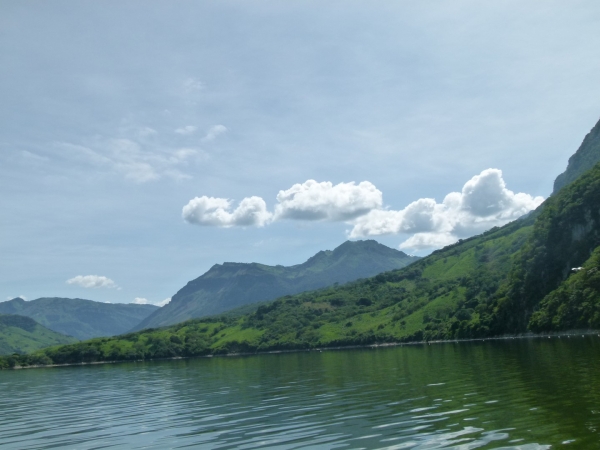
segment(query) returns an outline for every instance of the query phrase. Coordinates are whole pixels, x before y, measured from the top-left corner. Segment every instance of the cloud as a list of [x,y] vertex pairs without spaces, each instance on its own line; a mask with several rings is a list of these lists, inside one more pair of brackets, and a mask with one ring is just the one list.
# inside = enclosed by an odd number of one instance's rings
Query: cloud
[[12,297],[10,296],[6,298],[6,301],[12,300],[16,298],[20,298],[26,301],[27,301],[27,297],[23,295],[19,295],[17,296],[12,296]]
[[195,133],[195,132],[197,129],[197,127],[192,125],[189,125],[175,129],[175,133],[183,135],[189,135]]
[[442,247],[496,226],[500,226],[518,218],[540,205],[544,199],[523,193],[515,193],[507,188],[499,169],[486,169],[466,182],[460,192],[450,192],[440,204],[431,198],[421,198],[411,203],[401,210],[384,209],[381,191],[368,181],[343,183],[319,182],[312,180],[297,184],[286,190],[279,191],[273,213],[268,211],[264,200],[259,197],[249,197],[241,201],[238,207],[232,210],[232,202],[227,199],[202,196],[193,199],[183,208],[182,217],[189,223],[206,226],[228,227],[239,226],[263,226],[275,221],[282,220],[346,222],[354,226],[348,234],[350,238],[398,234],[411,235],[399,245],[401,249],[422,250]]
[[424,198],[411,203],[405,208],[399,211],[376,209],[352,221],[354,226],[350,233],[351,238],[402,233],[413,235],[401,244],[399,248],[420,250],[428,248],[438,248],[455,242],[461,237],[467,237],[484,231],[494,226],[500,226],[518,218],[540,205],[544,201],[543,197],[534,197],[528,194],[514,192],[507,189],[500,170],[496,169],[486,169],[465,183],[461,192],[453,192],[448,194],[442,203],[437,203],[434,199]]
[[104,276],[90,275],[83,276],[79,275],[66,281],[66,283],[72,285],[77,285],[86,288],[119,288],[114,281]]
[[262,198],[254,196],[243,199],[235,210],[232,211],[232,202],[228,199],[203,196],[191,200],[183,207],[182,214],[183,219],[189,223],[204,226],[230,227],[237,226],[256,226],[261,227],[272,221],[272,213],[268,212],[265,201]]
[[203,83],[197,78],[193,77],[188,77],[190,78],[185,79],[183,83],[183,87],[185,92],[187,93],[191,93],[203,90],[205,87]]
[[215,125],[209,129],[207,133],[202,140],[203,141],[208,142],[206,141],[211,141],[217,138],[218,136],[227,132],[227,128],[225,126],[221,125]]
[[66,151],[67,158],[120,174],[127,179],[137,183],[144,183],[158,180],[162,178],[169,178],[177,180],[192,177],[181,170],[191,163],[207,159],[206,153],[200,150],[191,148],[167,149],[154,146],[143,145],[135,140],[126,138],[104,139],[96,140],[86,145],[80,145],[62,142],[55,145]]
[[347,221],[363,215],[376,208],[382,208],[382,193],[370,182],[364,181],[356,185],[352,182],[334,185],[330,182],[318,182],[314,180],[309,180],[301,184],[295,184],[290,189],[279,191],[276,198],[278,203],[275,208],[275,219],[307,220],[312,221],[318,220],[339,221]]
[[147,299],[146,298],[136,297],[132,303],[135,304],[152,304],[161,307],[169,303],[171,299],[170,297],[158,302],[151,302]]

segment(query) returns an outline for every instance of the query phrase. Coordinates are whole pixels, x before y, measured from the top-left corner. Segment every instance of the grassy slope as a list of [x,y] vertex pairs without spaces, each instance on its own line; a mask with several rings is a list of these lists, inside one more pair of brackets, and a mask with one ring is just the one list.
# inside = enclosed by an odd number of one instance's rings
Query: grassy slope
[[44,327],[33,320],[24,316],[0,314],[0,355],[6,355],[14,353],[28,353],[46,347],[76,342],[77,339],[55,332]]

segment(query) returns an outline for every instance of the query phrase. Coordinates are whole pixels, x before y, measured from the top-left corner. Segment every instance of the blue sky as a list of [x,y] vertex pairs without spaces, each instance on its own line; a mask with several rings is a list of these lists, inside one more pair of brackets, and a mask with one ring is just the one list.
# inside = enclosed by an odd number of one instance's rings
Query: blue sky
[[0,298],[62,296],[113,302],[162,301],[217,262],[232,261],[290,265],[300,263],[321,249],[332,249],[349,238],[373,238],[389,246],[422,255],[451,241],[513,219],[550,195],[553,180],[600,116],[600,3],[592,1],[406,2],[188,1],[88,1],[16,2],[0,0],[0,192]]

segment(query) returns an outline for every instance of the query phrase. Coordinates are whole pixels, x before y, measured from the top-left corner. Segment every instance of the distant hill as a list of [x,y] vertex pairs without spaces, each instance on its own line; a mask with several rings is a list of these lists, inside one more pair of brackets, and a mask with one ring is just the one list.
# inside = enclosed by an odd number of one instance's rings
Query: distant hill
[[553,195],[565,186],[571,183],[584,173],[591,169],[596,163],[600,162],[600,120],[586,136],[578,150],[569,159],[566,171],[559,175],[554,182],[554,186]]
[[372,276],[385,271],[404,267],[419,259],[383,245],[373,240],[347,241],[332,251],[320,251],[302,264],[287,267],[281,266],[271,266],[255,263],[231,263],[217,264],[202,276],[190,282],[173,296],[171,302],[155,312],[132,329],[136,330],[169,325],[193,318],[217,314],[242,306],[283,296]]
[[0,303],[0,314],[16,314],[28,317],[33,319],[51,330],[83,340],[95,337],[116,335],[121,334],[129,330],[159,308],[153,305],[121,304],[105,303],[82,299],[58,298],[41,298],[27,302],[19,297],[8,301]]
[[58,333],[47,328],[41,325],[31,318],[17,315],[10,315],[0,314],[0,355],[9,355],[15,353],[21,354],[31,352],[46,347],[77,342],[75,338]]

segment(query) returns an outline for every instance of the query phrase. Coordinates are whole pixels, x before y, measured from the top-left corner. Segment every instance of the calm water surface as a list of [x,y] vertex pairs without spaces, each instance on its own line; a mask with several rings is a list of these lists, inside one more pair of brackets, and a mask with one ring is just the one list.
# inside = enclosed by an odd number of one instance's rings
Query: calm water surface
[[600,337],[569,338],[560,338],[411,346],[377,349],[313,352],[255,356],[100,365],[0,372],[0,449],[154,449],[185,448],[216,449],[434,449],[492,449],[600,448]]

